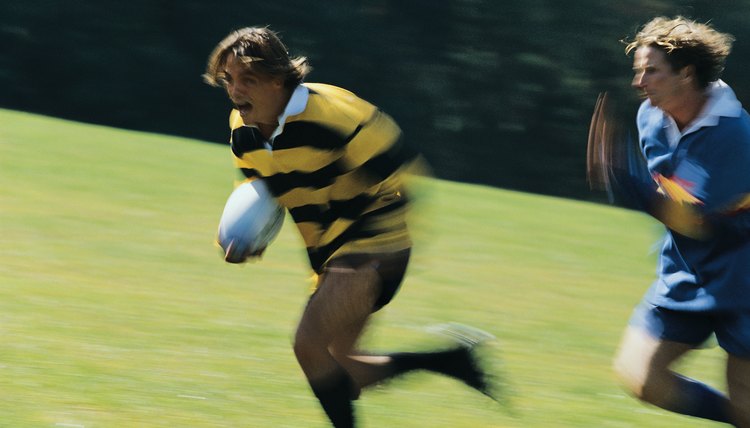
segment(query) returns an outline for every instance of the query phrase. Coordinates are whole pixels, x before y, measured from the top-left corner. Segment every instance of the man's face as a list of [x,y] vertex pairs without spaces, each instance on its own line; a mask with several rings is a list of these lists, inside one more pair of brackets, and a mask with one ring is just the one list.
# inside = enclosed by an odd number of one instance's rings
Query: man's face
[[649,99],[652,105],[667,110],[676,102],[680,102],[678,97],[687,87],[684,77],[680,72],[674,72],[667,60],[666,55],[662,50],[648,46],[642,46],[636,50],[633,63],[634,77],[631,85],[637,89],[642,97]]
[[224,69],[225,77],[224,84],[228,95],[246,125],[272,125],[277,123],[278,117],[283,111],[286,99],[283,82],[279,79],[263,75],[252,71],[252,67],[243,63],[234,55],[229,55]]

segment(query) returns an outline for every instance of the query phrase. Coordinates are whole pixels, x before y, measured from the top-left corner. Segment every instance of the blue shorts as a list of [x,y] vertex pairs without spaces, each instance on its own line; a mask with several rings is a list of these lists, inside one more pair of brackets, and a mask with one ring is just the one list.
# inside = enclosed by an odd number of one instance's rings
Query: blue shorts
[[642,328],[657,339],[666,340],[692,345],[697,347],[707,340],[714,332],[720,346],[731,355],[742,358],[750,358],[750,310],[740,310],[729,312],[696,312],[676,311],[656,306],[647,302],[642,302],[634,311],[630,321],[630,326]]

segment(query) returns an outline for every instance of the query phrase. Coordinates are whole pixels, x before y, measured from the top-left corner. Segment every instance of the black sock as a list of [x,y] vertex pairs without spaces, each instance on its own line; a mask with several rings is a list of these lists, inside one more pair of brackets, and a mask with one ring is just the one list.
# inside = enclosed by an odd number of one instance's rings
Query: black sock
[[453,376],[452,372],[455,371],[456,362],[457,358],[462,357],[466,354],[466,350],[461,348],[444,351],[412,353],[398,353],[390,354],[397,374],[405,373],[414,370],[427,370],[439,373]]
[[325,412],[335,428],[354,428],[354,418],[352,404],[352,396],[353,392],[352,381],[347,373],[342,370],[325,379],[310,383],[313,393],[318,399]]
[[396,353],[391,355],[395,370],[394,376],[415,370],[426,370],[456,378],[485,394],[489,395],[488,387],[485,376],[472,357],[470,349],[463,347],[458,347],[449,350],[417,353]]

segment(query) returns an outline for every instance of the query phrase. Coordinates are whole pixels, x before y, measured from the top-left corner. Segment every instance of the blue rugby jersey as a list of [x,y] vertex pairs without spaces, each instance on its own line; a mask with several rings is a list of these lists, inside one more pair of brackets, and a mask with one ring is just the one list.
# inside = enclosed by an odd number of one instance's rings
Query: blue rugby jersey
[[682,132],[678,131],[674,120],[645,100],[638,111],[637,121],[640,147],[646,159],[648,170],[664,196],[693,205],[704,215],[715,232],[709,240],[696,240],[667,229],[657,266],[658,277],[645,297],[649,302],[669,309],[695,311],[750,308],[750,196],[750,118],[731,89],[720,80],[709,86],[709,98],[703,112]]

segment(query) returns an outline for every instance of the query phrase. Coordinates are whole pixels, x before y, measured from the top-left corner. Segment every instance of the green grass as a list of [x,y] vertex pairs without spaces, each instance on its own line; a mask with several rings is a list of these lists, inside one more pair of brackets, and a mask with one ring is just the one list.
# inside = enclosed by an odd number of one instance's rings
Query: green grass
[[[301,243],[289,221],[261,262],[243,266],[225,265],[213,243],[217,221],[235,178],[227,147],[186,139],[113,129],[0,110],[0,421],[8,427],[323,427],[327,425],[291,353],[290,338],[306,296],[308,271]],[[374,350],[418,350],[446,343],[425,328],[448,321],[475,325],[499,337],[490,356],[506,376],[510,410],[498,405],[454,381],[419,373],[364,394],[356,405],[365,427],[697,427],[709,424],[642,405],[622,392],[610,371],[610,361],[631,310],[652,279],[658,227],[642,215],[603,206],[428,179],[419,186],[421,198],[414,215],[416,248],[408,279],[396,299],[376,317],[364,343]],[[683,369],[723,388],[721,351],[712,348],[687,359]]]

